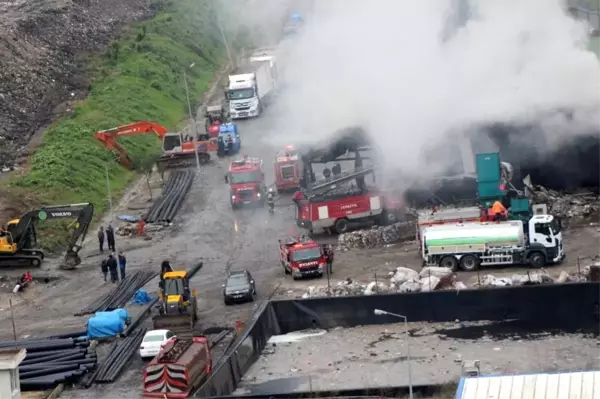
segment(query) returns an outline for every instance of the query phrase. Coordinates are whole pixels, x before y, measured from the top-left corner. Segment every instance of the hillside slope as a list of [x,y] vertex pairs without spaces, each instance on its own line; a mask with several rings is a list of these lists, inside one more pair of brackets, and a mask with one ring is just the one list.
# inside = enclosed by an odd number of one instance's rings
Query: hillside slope
[[74,100],[83,96],[87,90],[87,79],[77,60],[82,53],[101,50],[126,22],[151,17],[160,3],[149,0],[10,0],[0,2],[0,167],[11,167],[17,158],[27,155],[27,141],[51,120],[65,113],[71,104],[55,108],[67,100]]

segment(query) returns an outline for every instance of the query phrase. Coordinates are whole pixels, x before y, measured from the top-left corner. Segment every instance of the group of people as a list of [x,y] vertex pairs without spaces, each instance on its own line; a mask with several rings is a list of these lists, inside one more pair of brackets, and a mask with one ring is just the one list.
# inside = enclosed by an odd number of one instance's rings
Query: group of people
[[122,250],[116,257],[114,253],[109,254],[107,258],[103,259],[101,264],[101,268],[104,278],[104,282],[107,282],[107,277],[110,272],[110,281],[115,284],[119,279],[119,270],[121,280],[125,279],[126,275],[126,266],[127,260]]
[[115,236],[114,229],[110,223],[106,229],[101,225],[99,229],[97,235],[98,237],[99,249],[101,253],[104,252],[104,248],[105,236],[107,242],[109,251],[115,252]]

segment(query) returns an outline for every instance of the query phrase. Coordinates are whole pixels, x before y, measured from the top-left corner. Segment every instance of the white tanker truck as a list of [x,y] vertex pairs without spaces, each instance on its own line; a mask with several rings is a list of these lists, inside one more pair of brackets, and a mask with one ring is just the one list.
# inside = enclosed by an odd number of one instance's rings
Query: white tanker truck
[[547,265],[561,262],[565,256],[563,248],[563,238],[558,221],[552,215],[534,215],[525,226],[522,221],[515,221],[457,224],[431,226],[424,229],[421,244],[421,250],[424,266],[436,265],[449,268],[455,271],[460,268],[466,271],[476,270],[481,266],[514,265],[523,264],[538,268]]

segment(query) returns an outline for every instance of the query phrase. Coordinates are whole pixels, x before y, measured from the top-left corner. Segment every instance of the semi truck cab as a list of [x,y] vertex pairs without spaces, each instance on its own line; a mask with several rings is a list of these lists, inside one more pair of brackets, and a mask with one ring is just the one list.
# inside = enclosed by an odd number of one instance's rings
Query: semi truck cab
[[242,158],[231,163],[229,167],[229,172],[225,177],[225,181],[230,187],[230,200],[232,208],[234,209],[244,205],[253,204],[257,204],[261,206],[265,205],[265,191],[264,174],[262,170],[262,159],[254,157],[243,156]]

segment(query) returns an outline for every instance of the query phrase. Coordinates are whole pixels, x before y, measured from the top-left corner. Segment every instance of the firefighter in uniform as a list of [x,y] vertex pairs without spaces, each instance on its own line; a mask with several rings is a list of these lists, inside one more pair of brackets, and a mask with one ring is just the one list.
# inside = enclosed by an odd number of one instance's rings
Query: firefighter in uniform
[[267,202],[269,210],[269,213],[272,214],[274,213],[275,199],[275,193],[273,188],[271,186],[268,190],[267,195]]

